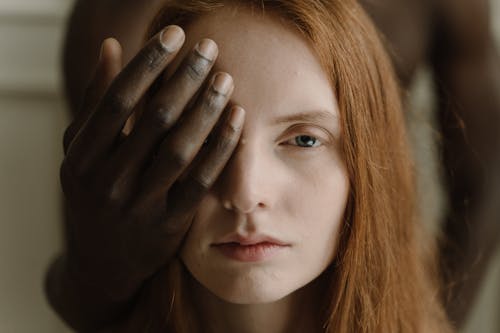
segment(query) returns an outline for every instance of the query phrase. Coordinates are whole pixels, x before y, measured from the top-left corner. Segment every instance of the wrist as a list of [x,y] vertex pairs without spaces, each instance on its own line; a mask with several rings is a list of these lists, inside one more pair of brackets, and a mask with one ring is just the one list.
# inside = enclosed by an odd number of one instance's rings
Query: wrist
[[45,278],[45,293],[50,305],[59,316],[71,327],[79,331],[93,331],[97,329],[102,329],[110,325],[114,325],[121,322],[133,309],[139,292],[129,294],[127,298],[124,293],[121,295],[113,294],[103,285],[91,283],[72,270],[67,257],[65,254],[58,256],[51,264]]
[[96,296],[104,300],[109,303],[117,303],[129,301],[132,298],[139,292],[143,281],[129,277],[118,277],[108,276],[101,272],[95,269],[91,270],[85,269],[84,265],[79,265],[68,253],[60,256],[61,274],[65,280],[65,285],[75,290],[80,290],[82,295],[87,295]]

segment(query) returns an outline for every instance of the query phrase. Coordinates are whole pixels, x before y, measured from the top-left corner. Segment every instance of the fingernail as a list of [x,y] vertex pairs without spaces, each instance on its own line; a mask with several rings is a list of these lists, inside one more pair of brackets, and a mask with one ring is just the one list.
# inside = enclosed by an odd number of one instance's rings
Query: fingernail
[[232,82],[232,78],[229,74],[225,73],[217,73],[213,83],[213,89],[217,92],[224,95],[228,93],[231,89],[233,84]]
[[204,39],[199,42],[195,48],[202,56],[211,61],[215,60],[216,57],[218,53],[218,48],[215,42],[209,39]]
[[244,109],[238,106],[234,106],[232,109],[231,117],[229,122],[231,127],[235,130],[239,130],[242,126],[244,121],[245,116],[245,112]]
[[185,38],[184,31],[180,27],[175,25],[171,25],[164,29],[161,33],[160,39],[164,47],[170,52],[174,52],[178,50],[184,42]]

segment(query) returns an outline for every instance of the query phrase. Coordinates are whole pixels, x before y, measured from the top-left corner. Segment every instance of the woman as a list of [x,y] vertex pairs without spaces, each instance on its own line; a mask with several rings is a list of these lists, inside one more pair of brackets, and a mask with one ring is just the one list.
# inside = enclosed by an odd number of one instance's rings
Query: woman
[[[186,43],[179,34],[165,45],[169,59],[148,58],[148,68],[152,73],[171,61],[163,79],[157,80],[144,100],[142,94],[148,85],[133,75],[131,69],[141,58],[125,68],[106,92],[96,112],[82,116],[77,128],[83,127],[77,136],[72,129],[67,136],[68,152],[62,170],[63,177],[86,174],[93,159],[118,150],[114,163],[122,165],[121,176],[146,172],[146,191],[152,196],[164,195],[163,168],[182,167],[194,159],[194,152],[187,159],[168,153],[191,138],[178,134],[189,124],[203,125],[199,110],[217,107],[219,114],[226,104],[233,105],[228,120],[233,122],[231,135],[224,132],[225,122],[218,123],[222,133],[226,133],[226,151],[235,149],[231,158],[208,178],[203,177],[207,159],[214,151],[212,140],[219,141],[214,133],[191,167],[181,171],[180,182],[193,180],[209,189],[190,216],[190,224],[177,257],[148,281],[129,320],[115,331],[185,332],[445,332],[450,330],[438,300],[438,292],[425,251],[431,245],[423,239],[415,212],[413,179],[397,87],[392,70],[373,27],[355,1],[192,1],[168,1],[153,23],[149,36],[163,39],[179,28],[160,29],[167,25],[180,25],[186,30]],[[194,54],[212,64],[219,53],[212,70],[220,72],[200,95],[188,102],[197,113],[181,115],[178,128],[164,107],[168,96],[168,82],[177,76],[180,58],[176,53],[184,42],[180,55],[194,48]],[[94,86],[111,82],[120,67],[110,54],[120,46],[108,39]],[[162,120],[175,135],[162,139],[159,149],[144,151],[138,149],[152,123],[151,119]],[[126,113],[107,130],[102,127],[108,116],[102,110],[137,111],[125,128],[125,136],[115,143],[113,130],[123,127]],[[113,204],[128,184],[124,177],[114,180],[107,197]],[[153,155],[146,164],[127,167],[131,154]],[[123,86],[124,77],[138,82],[137,93]],[[189,66],[193,81],[203,74],[202,67]],[[168,195],[188,199],[191,195],[173,189]],[[90,151],[92,137],[107,143]],[[62,182],[69,197],[75,188],[70,181]],[[73,215],[81,215],[86,208],[72,206]],[[130,260],[134,263],[150,259],[143,254]],[[87,97],[87,103],[96,104],[97,97]],[[218,52],[211,43],[203,38],[217,41]],[[141,241],[146,242],[155,236],[147,234]],[[146,101],[149,107],[143,108],[139,100]],[[138,275],[145,276],[152,272],[140,271]],[[217,118],[212,117],[210,123],[213,127]],[[214,184],[213,175],[221,173]]]

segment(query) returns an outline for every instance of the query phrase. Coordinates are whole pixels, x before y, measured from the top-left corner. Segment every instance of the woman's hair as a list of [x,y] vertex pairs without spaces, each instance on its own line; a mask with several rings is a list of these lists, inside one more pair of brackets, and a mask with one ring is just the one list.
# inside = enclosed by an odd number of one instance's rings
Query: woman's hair
[[[353,332],[446,332],[451,331],[441,305],[435,268],[432,237],[425,237],[416,213],[414,174],[406,135],[399,90],[392,67],[375,28],[361,7],[353,0],[248,0],[244,1],[190,0],[169,0],[153,22],[148,38],[170,23],[185,27],[198,17],[227,5],[258,10],[283,18],[309,41],[330,80],[338,101],[342,131],[341,148],[349,175],[351,188],[336,256],[328,270],[330,285],[325,297],[324,332],[348,333]],[[160,331],[159,327],[166,327],[173,332],[192,331],[185,324],[191,322],[188,298],[183,292],[182,282],[188,278],[184,268],[177,260],[163,272],[152,278],[138,311],[145,315],[140,331],[144,331],[144,324],[153,332]]]

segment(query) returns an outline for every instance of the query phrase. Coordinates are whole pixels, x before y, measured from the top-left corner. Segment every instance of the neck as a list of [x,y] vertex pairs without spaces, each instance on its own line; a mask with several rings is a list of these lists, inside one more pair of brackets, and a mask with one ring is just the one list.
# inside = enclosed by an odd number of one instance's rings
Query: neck
[[289,295],[275,302],[259,304],[236,304],[227,302],[217,297],[193,279],[190,279],[190,288],[196,309],[200,319],[200,327],[203,327],[203,332],[227,332],[250,333],[265,332],[273,333],[320,332],[322,324],[320,295],[324,292],[323,283],[318,279]]

